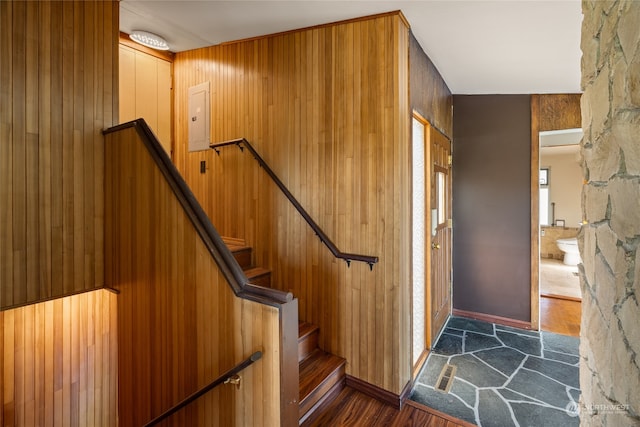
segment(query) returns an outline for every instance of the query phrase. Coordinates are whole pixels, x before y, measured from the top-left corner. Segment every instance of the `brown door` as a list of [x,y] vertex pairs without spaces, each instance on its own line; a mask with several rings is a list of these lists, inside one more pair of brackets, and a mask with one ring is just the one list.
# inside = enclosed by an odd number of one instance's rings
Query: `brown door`
[[431,345],[436,344],[434,342],[451,312],[452,276],[452,266],[451,191],[451,144],[448,138],[431,126],[429,132],[431,179],[431,197],[430,201],[431,211],[431,282],[430,287],[431,321]]

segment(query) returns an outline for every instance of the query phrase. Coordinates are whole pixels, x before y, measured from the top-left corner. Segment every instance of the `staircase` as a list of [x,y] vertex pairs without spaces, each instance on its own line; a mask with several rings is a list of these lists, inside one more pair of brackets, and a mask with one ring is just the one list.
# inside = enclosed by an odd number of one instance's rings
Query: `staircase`
[[[299,383],[299,424],[310,423],[320,413],[322,408],[329,404],[343,388],[345,383],[345,359],[325,352],[318,347],[319,328],[315,325],[304,322],[299,322],[298,341]],[[252,284],[267,287],[271,287],[271,272],[261,267],[254,266],[252,259],[252,248],[247,246],[243,240],[231,238],[223,238],[226,244]]]

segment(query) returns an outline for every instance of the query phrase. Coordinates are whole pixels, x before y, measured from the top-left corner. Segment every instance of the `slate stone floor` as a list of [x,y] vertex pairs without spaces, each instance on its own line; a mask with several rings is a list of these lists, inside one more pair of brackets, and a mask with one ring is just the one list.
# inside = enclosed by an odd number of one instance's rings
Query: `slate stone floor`
[[[416,382],[411,399],[440,411],[482,427],[531,427],[579,426],[579,416],[571,410],[577,407],[580,394],[579,385],[579,339],[547,332],[528,331],[464,318],[451,317]],[[457,370],[450,391],[446,394],[433,388],[443,367],[447,363],[457,366]]]

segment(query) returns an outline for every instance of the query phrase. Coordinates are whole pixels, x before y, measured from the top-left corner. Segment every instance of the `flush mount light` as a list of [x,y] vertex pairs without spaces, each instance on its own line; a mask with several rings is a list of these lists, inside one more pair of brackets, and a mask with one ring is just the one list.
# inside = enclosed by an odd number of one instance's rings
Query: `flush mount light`
[[161,36],[148,32],[144,31],[134,30],[129,36],[132,40],[138,43],[147,47],[159,50],[169,50],[169,46],[167,42]]

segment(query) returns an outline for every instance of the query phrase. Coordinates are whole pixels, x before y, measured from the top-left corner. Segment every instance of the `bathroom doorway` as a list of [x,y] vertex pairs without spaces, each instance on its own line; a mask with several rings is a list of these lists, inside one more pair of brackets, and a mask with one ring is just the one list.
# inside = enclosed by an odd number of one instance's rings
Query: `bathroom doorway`
[[582,137],[582,129],[566,129],[539,132],[539,301],[541,310],[540,329],[573,334],[580,333],[575,327],[568,329],[562,326],[567,311],[580,309],[581,293],[578,266],[581,261],[577,243],[577,238],[582,222],[581,195],[583,180],[580,164],[580,155],[579,144]]
[[539,248],[540,258],[540,295],[546,297],[582,301],[577,266],[581,262],[577,244],[577,236],[582,223],[581,200],[582,174],[580,167],[579,144],[582,137],[582,129],[568,129],[564,130],[540,132],[540,173],[539,177],[540,207],[540,244]]
[[[577,252],[577,243],[574,239],[579,232],[582,221],[581,205],[582,171],[579,165],[579,144],[582,139],[580,94],[533,94],[531,98],[531,299],[531,329],[539,329],[573,335],[579,334],[581,308],[578,266],[564,264],[565,254],[573,253],[567,256],[568,264],[576,264],[580,262]],[[571,162],[570,171],[563,170],[562,162]]]

